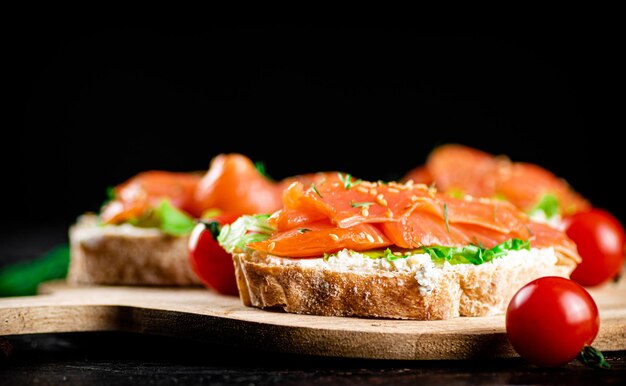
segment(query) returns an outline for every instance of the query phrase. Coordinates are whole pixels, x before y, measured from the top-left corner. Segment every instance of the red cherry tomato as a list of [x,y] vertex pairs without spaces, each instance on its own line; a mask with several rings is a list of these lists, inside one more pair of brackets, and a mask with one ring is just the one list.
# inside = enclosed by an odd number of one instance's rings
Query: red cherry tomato
[[537,365],[544,366],[557,366],[565,364],[574,359],[586,345],[590,345],[598,333],[600,320],[597,307],[593,299],[585,289],[573,281],[559,277],[542,277],[527,284],[516,293],[509,304],[506,315],[506,329],[509,340],[520,356]]
[[598,209],[592,209],[591,211],[578,213],[564,219],[567,234],[576,244],[583,260],[574,271],[571,276],[573,280],[584,286],[593,286],[601,284],[615,277],[620,271],[624,263],[626,237],[624,229],[616,218],[606,211]]
[[201,222],[193,229],[189,242],[189,255],[192,268],[198,277],[205,286],[222,294],[231,295],[238,295],[234,269],[232,258],[218,243],[214,238],[209,228],[209,224],[213,222],[220,226],[231,223],[240,216],[236,214],[222,214],[206,221]]

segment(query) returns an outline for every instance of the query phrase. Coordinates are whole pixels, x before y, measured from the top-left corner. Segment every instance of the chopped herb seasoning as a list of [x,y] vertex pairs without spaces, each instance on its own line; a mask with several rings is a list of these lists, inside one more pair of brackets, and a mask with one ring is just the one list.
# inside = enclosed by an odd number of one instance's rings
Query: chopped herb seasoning
[[344,185],[344,188],[347,190],[361,183],[363,181],[360,179],[353,181],[352,182],[352,177],[348,172],[345,176],[341,173],[338,173],[338,176]]
[[356,202],[352,201],[351,204],[351,205],[353,208],[360,207],[369,207],[369,206],[374,204],[374,202]]
[[319,191],[318,190],[315,183],[313,183],[312,182],[311,187],[316,194],[321,198],[323,199],[323,197]]

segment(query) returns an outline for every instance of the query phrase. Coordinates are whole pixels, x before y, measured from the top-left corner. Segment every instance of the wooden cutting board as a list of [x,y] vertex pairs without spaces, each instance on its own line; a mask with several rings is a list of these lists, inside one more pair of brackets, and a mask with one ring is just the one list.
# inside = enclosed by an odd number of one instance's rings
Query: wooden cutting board
[[[164,335],[225,343],[242,348],[260,348],[272,351],[328,356],[380,359],[457,359],[507,357],[516,356],[506,337],[504,316],[453,319],[445,321],[411,321],[295,315],[276,311],[265,311],[242,306],[238,298],[219,295],[203,289],[188,289],[98,286],[76,288],[60,282],[46,284],[40,289],[43,295],[0,299],[0,335],[87,331],[120,331]],[[620,284],[610,284],[601,289],[591,291],[600,309],[601,330],[593,346],[605,351],[626,350],[626,279]]]

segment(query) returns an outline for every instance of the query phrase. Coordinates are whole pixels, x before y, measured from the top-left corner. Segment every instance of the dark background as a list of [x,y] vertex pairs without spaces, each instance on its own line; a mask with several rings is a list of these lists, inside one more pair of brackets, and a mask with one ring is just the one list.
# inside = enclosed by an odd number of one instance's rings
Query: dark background
[[276,178],[320,170],[344,170],[365,179],[394,179],[424,161],[429,150],[440,143],[459,142],[521,161],[536,162],[563,177],[598,206],[608,208],[624,222],[626,218],[622,189],[617,188],[624,175],[623,144],[610,133],[624,126],[610,118],[618,108],[614,98],[617,48],[610,35],[588,28],[490,30],[482,33],[426,32],[411,29],[274,26],[159,28],[118,28],[26,25],[13,30],[3,49],[9,103],[2,138],[3,229],[27,231],[37,226],[51,224],[61,233],[81,212],[98,210],[107,188],[145,169],[206,170],[212,157],[221,152],[239,152],[266,163],[268,172]]

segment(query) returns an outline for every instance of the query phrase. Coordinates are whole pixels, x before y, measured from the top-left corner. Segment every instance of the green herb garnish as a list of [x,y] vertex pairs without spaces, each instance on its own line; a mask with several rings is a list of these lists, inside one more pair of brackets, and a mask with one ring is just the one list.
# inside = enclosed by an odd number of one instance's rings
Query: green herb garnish
[[551,218],[559,213],[559,203],[558,199],[555,195],[551,194],[544,194],[537,205],[532,209],[530,213],[531,215],[539,211],[543,211],[546,218]]
[[363,181],[360,179],[353,181],[352,180],[352,176],[348,173],[344,176],[342,173],[338,173],[339,178],[342,182],[343,183],[346,190],[348,190],[353,187],[361,183]]
[[106,205],[108,205],[112,200],[113,202],[116,198],[116,191],[114,186],[108,186],[106,189],[106,198],[103,202],[100,207],[100,211],[102,211]]
[[447,190],[446,194],[451,197],[454,198],[459,199],[463,199],[465,195],[463,191],[460,189],[454,188],[450,188],[452,189]]
[[106,188],[106,192],[107,200],[109,201],[114,200],[116,197],[116,191],[114,186],[109,186]]
[[313,183],[312,182],[311,187],[316,194],[321,198],[323,199],[323,197],[319,191],[318,190],[315,183]]
[[231,224],[223,226],[219,234],[217,239],[219,243],[227,252],[231,253],[235,250],[246,250],[247,244],[265,240],[270,237],[271,233],[275,230],[267,224],[267,219],[271,216],[268,214],[260,214],[262,215],[244,216],[239,218]]
[[443,210],[445,222],[446,228],[448,233],[450,233],[449,223],[448,214],[448,209],[447,204],[444,203]]
[[360,207],[369,207],[369,206],[374,204],[374,202],[356,202],[352,201],[351,204],[351,205],[353,208]]
[[310,230],[312,229],[304,228],[300,228],[299,227],[298,232],[302,234],[308,232],[312,231]]
[[270,180],[273,180],[271,176],[267,173],[265,163],[262,161],[256,161],[254,164],[255,167],[258,172],[265,177]]
[[34,260],[30,261],[20,262],[0,269],[0,297],[7,296],[28,296],[36,294],[38,285],[42,282],[57,279],[61,279],[66,277],[68,271],[70,251],[69,247],[66,243],[51,250],[44,255]]

